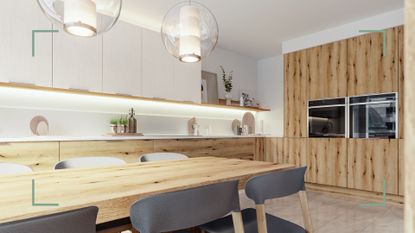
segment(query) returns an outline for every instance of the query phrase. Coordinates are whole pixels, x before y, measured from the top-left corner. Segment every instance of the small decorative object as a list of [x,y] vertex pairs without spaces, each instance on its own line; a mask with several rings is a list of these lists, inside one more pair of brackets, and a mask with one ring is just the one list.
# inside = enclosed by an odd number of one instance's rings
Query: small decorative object
[[241,128],[241,123],[238,119],[234,119],[236,120],[233,120],[232,125],[232,130],[235,135],[240,135],[239,130],[240,126]]
[[242,127],[242,131],[241,135],[246,136],[250,134],[249,130],[249,126],[247,125],[243,125]]
[[119,134],[123,134],[128,133],[127,127],[128,123],[128,119],[125,117],[121,116],[121,118],[119,120],[119,124],[117,126],[117,133]]
[[119,123],[119,119],[111,119],[110,124],[110,128],[111,134],[115,134],[119,131],[117,131],[117,126]]
[[195,124],[194,123],[192,127],[193,131],[193,136],[199,136],[200,134],[200,125],[196,123]]
[[131,110],[129,114],[128,121],[128,133],[137,133],[137,121],[135,117],[133,116],[135,116],[135,112],[133,108],[131,108]]
[[197,119],[195,117],[191,118],[189,121],[188,119],[187,126],[188,135],[193,135],[193,125],[196,124],[197,124]]
[[225,70],[223,66],[220,66],[222,73],[222,79],[224,84],[225,92],[226,105],[230,106],[232,103],[232,96],[231,92],[233,87],[232,82],[233,75],[233,71],[232,71],[227,75]]
[[244,126],[247,125],[248,127],[248,134],[255,134],[255,116],[250,112],[246,112],[243,117],[242,121],[242,125]]
[[240,99],[240,105],[241,107],[245,106],[245,100],[243,96],[241,96]]
[[44,136],[49,134],[49,125],[48,121],[45,117],[41,116],[37,116],[33,117],[30,123],[30,127],[33,134],[39,136]]
[[122,0],[107,0],[103,1],[89,0],[37,0],[40,7],[50,21],[69,34],[82,37],[94,37],[111,29],[115,24],[120,16],[122,5]]
[[198,62],[203,58],[208,56],[213,51],[217,44],[219,31],[216,19],[209,9],[199,3],[188,0],[177,4],[168,11],[164,18],[161,30],[162,40],[166,49],[169,53],[183,62],[190,63]]

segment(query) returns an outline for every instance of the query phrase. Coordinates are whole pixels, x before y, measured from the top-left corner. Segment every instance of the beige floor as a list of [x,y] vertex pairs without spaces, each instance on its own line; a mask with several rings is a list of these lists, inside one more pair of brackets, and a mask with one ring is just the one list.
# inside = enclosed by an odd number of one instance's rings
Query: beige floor
[[[385,207],[370,207],[364,208],[360,206],[366,202],[364,200],[317,192],[308,191],[308,196],[309,204],[312,218],[314,233],[403,233],[403,208],[393,204],[388,205]],[[299,200],[297,195],[287,197],[273,200],[266,204],[267,212],[296,223],[302,226],[301,208],[299,204]],[[243,193],[241,196],[242,207],[253,207],[254,205]]]

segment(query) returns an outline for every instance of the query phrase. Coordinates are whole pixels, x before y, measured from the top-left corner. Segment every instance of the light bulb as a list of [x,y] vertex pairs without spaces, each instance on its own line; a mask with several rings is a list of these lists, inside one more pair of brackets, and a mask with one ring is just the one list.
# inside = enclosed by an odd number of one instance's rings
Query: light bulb
[[198,8],[192,5],[189,5],[181,7],[180,12],[180,45],[179,52],[180,60],[184,62],[196,62],[200,61],[201,57],[201,40],[200,13]]
[[97,35],[96,25],[97,27],[97,18],[96,5],[95,1],[89,0],[65,0],[64,3],[64,30],[69,33],[77,36],[90,37]]

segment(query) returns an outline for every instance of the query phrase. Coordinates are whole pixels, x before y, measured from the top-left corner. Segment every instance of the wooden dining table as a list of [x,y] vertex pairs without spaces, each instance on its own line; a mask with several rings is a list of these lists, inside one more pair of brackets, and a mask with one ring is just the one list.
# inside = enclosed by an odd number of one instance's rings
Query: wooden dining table
[[151,195],[181,190],[235,179],[240,180],[240,187],[243,187],[246,180],[256,175],[295,167],[290,164],[275,164],[267,162],[211,157],[201,157],[184,160],[141,163],[135,163],[119,166],[115,166],[94,168],[47,171],[25,174],[0,176],[0,223],[2,223],[76,209],[89,206],[97,206],[99,210],[97,223],[102,223],[128,217],[130,207],[135,201]]

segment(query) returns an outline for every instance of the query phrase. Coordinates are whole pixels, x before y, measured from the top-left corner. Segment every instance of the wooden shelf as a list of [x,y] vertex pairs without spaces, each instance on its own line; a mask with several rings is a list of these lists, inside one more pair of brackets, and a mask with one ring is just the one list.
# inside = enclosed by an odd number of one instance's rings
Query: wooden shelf
[[180,101],[164,99],[156,98],[152,98],[133,96],[118,94],[112,94],[106,93],[94,92],[83,90],[66,89],[58,88],[45,87],[27,84],[13,83],[8,83],[0,82],[0,87],[13,88],[17,88],[21,89],[43,91],[60,93],[71,94],[84,95],[89,96],[106,97],[126,99],[133,100],[137,100],[158,102],[167,103],[189,105],[214,108],[229,109],[247,111],[252,111],[259,112],[270,111],[269,109],[265,109],[261,108],[253,107],[229,106],[221,104],[201,104],[188,101]]

